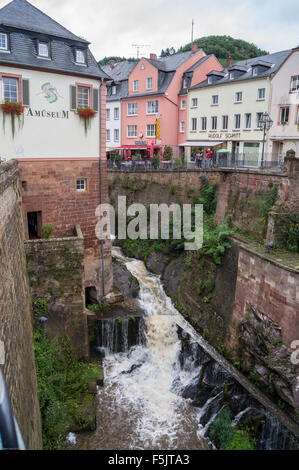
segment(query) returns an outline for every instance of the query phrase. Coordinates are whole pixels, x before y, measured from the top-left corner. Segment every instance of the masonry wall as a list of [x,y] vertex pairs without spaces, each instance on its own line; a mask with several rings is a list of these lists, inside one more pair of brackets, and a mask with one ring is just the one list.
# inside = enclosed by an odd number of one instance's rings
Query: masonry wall
[[27,449],[42,449],[40,410],[37,395],[37,385],[33,343],[32,318],[28,278],[26,272],[26,262],[24,248],[24,230],[21,205],[21,196],[18,178],[17,162],[12,160],[8,163],[0,165],[0,256],[1,260],[0,267],[0,341],[4,342],[5,356],[5,363],[1,365],[7,384],[14,412],[20,428]]
[[[98,219],[95,214],[96,209],[100,202],[107,202],[108,194],[106,164],[102,164],[102,180],[100,186],[99,163],[98,158],[88,158],[84,159],[30,159],[19,161],[20,177],[22,184],[22,191],[24,218],[28,239],[27,212],[42,211],[42,224],[53,224],[55,228],[54,237],[60,237],[73,234],[74,224],[80,224],[84,239],[84,252],[85,276],[84,283],[85,287],[96,287],[99,296],[103,294],[102,271],[104,265],[105,294],[109,292],[112,284],[112,275],[110,245],[109,241],[102,242],[95,236],[95,229]],[[87,191],[76,191],[76,181],[81,178],[86,179]],[[103,140],[102,145],[106,145]]]
[[[38,298],[47,301],[49,309],[49,317],[45,324],[45,328],[51,338],[56,339],[61,335],[67,334],[70,339],[71,347],[78,358],[88,359],[87,319],[84,312],[85,308],[84,273],[84,246],[82,233],[78,225],[72,237],[35,240],[27,240],[25,244],[31,293],[33,304]],[[41,316],[42,313],[37,312],[35,316]]]

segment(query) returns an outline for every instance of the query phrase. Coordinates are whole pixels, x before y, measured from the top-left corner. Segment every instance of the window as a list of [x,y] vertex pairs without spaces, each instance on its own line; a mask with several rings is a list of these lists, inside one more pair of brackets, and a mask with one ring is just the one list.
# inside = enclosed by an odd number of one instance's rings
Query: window
[[213,81],[212,77],[208,77],[208,84],[212,84],[213,82]]
[[89,106],[90,88],[88,87],[78,86],[78,107],[87,107]]
[[258,68],[257,67],[253,67],[252,70],[252,74],[253,76],[257,76],[258,74]]
[[148,77],[147,79],[146,86],[147,90],[149,90],[153,88],[153,81],[152,77]]
[[112,86],[111,93],[113,95],[117,94],[116,93],[116,86]]
[[127,115],[137,115],[138,113],[138,104],[136,103],[128,103],[127,108]]
[[153,114],[158,113],[158,100],[153,100],[155,101],[148,101],[147,104],[147,114]]
[[186,101],[184,98],[181,102],[181,110],[185,110],[186,108]]
[[127,137],[137,137],[137,125],[128,125],[127,128]]
[[192,107],[197,107],[198,105],[198,99],[196,98],[192,98]]
[[241,123],[241,115],[239,114],[235,114],[234,116],[235,120],[235,124],[234,128],[236,129],[240,129]]
[[85,64],[85,56],[84,51],[80,49],[76,49],[76,63],[81,64]]
[[258,89],[258,100],[264,100],[265,98],[265,88],[260,88],[262,89]]
[[298,104],[296,114],[296,118],[295,123],[298,124],[299,124],[299,106]]
[[78,179],[77,182],[76,187],[77,191],[86,191],[86,180],[84,179]]
[[217,116],[212,116],[211,119],[211,124],[212,130],[216,130],[217,128]]
[[3,89],[4,101],[18,102],[18,80],[17,78],[5,77],[3,75],[2,79],[3,85]]
[[197,129],[197,118],[192,118],[191,121],[191,131],[196,131]]
[[38,56],[48,58],[49,56],[49,44],[45,42],[39,42],[38,45]]
[[118,142],[119,140],[119,129],[114,129],[114,142]]
[[299,91],[299,75],[292,77],[291,86],[291,90],[292,92]]
[[146,129],[146,136],[149,137],[155,137],[156,135],[156,124],[147,124]]
[[0,50],[8,50],[8,38],[7,34],[3,33],[0,33]]
[[201,120],[201,130],[205,131],[207,128],[207,117],[202,117]]
[[184,77],[183,82],[182,88],[187,88],[187,79],[185,78]]
[[184,133],[185,131],[185,123],[186,122],[182,121],[180,123],[180,133]]
[[218,105],[218,95],[213,95],[212,98],[212,105]]
[[106,138],[107,142],[110,142],[110,129],[107,129],[106,132]]
[[106,109],[106,120],[109,121],[110,119],[110,109]]
[[230,80],[234,79],[234,72],[230,72],[229,74],[229,78]]
[[258,166],[259,154],[259,150],[260,144],[258,143],[248,142],[244,142],[243,150],[244,154],[244,165],[247,166],[256,167]]
[[223,115],[222,118],[222,128],[223,130],[227,130],[228,128],[228,115]]
[[280,118],[279,123],[282,124],[288,124],[289,120],[289,107],[281,107],[280,110]]
[[242,92],[237,92],[235,95],[235,102],[237,103],[242,102]]
[[118,108],[114,108],[114,120],[119,120],[119,108],[117,107]]
[[256,128],[259,129],[260,127],[260,122],[262,118],[263,114],[263,113],[260,112],[256,114]]
[[133,83],[133,92],[139,91],[139,80],[134,80]]
[[250,129],[251,127],[251,113],[246,113],[245,116],[245,127],[246,129]]

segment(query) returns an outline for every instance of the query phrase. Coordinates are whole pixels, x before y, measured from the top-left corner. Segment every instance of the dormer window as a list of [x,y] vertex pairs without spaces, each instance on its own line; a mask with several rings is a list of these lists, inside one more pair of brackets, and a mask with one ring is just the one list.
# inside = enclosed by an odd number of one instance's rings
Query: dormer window
[[38,45],[38,56],[41,57],[48,58],[49,56],[49,44],[45,42],[39,42]]
[[111,90],[111,94],[114,95],[116,94],[116,86],[112,86]]
[[229,78],[230,80],[234,79],[234,72],[230,72],[229,74]]
[[187,80],[185,77],[183,80],[183,87],[184,89],[187,88]]
[[0,50],[4,50],[7,51],[8,49],[8,38],[7,34],[3,33],[0,33]]
[[86,60],[85,62],[85,55],[83,50],[81,49],[76,49],[76,63],[81,64],[85,64]]
[[213,80],[211,76],[209,76],[208,79],[208,84],[212,84],[213,82]]
[[258,68],[257,67],[253,67],[252,70],[252,74],[253,76],[257,76],[258,74]]

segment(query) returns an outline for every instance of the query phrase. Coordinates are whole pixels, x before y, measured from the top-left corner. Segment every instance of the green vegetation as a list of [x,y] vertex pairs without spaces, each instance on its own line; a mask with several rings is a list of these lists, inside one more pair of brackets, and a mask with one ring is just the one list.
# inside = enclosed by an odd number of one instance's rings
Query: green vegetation
[[53,235],[55,228],[53,224],[46,224],[42,226],[41,231],[41,237],[44,239],[48,239]]
[[47,450],[62,449],[68,447],[65,440],[68,433],[74,425],[78,428],[85,429],[94,425],[94,419],[86,418],[84,411],[90,404],[94,397],[88,393],[87,384],[87,379],[92,377],[96,378],[99,373],[96,366],[81,362],[77,362],[71,350],[68,337],[66,335],[62,336],[55,342],[48,338],[42,329],[38,329],[35,333],[34,337],[35,341],[35,353],[38,387],[38,396],[40,405],[42,420],[43,448]]
[[173,152],[172,153],[172,148],[169,146],[165,146],[163,155],[163,159],[166,160],[171,160]]
[[98,65],[101,66],[107,65],[112,61],[116,63],[119,62],[126,60],[130,61],[134,61],[137,59],[132,58],[128,58],[116,56],[106,56],[98,62]]
[[49,313],[48,302],[40,298],[36,298],[36,299],[32,301],[32,305],[33,311],[35,317],[43,317],[41,316],[48,317],[49,315]]
[[247,428],[239,429],[233,427],[231,421],[229,410],[226,408],[221,411],[219,415],[212,423],[210,427],[210,435],[218,449],[219,448],[229,450],[254,450],[255,445],[256,441],[252,436],[250,431]]

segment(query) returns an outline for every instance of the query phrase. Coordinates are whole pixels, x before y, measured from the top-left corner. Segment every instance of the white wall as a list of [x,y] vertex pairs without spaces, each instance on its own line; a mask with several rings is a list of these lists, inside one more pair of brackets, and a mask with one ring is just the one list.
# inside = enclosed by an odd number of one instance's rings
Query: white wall
[[[110,129],[110,142],[106,140],[106,149],[107,151],[111,150],[116,147],[120,147],[121,145],[121,101],[117,100],[119,101],[107,101],[106,104],[106,109],[110,109],[110,120],[106,120],[106,129]],[[119,108],[119,118],[118,120],[114,119],[114,108]],[[119,137],[118,141],[114,140],[114,132],[115,128],[119,130]]]
[[[99,153],[99,113],[96,117],[91,119],[91,127],[85,135],[84,123],[80,121],[79,116],[70,110],[70,86],[77,83],[90,85],[99,88],[100,81],[81,77],[74,77],[60,74],[0,66],[0,73],[22,75],[22,79],[29,79],[30,107],[34,116],[30,115],[30,110],[26,107],[24,111],[24,127],[18,130],[18,123],[16,119],[16,131],[14,139],[12,137],[10,115],[6,116],[4,134],[2,122],[0,122],[0,156],[8,159],[13,158],[89,157],[97,157]],[[58,97],[56,102],[50,103],[41,88],[47,81],[56,88]],[[57,118],[56,112],[62,113],[63,111],[68,112],[68,118]],[[44,117],[35,115],[36,111],[42,113]],[[0,121],[3,119],[3,112],[0,111]],[[0,89],[1,102],[3,97]]]
[[[268,146],[272,150],[277,151],[278,144],[275,145],[271,139],[272,138],[280,139],[281,141],[279,148],[282,154],[285,154],[288,150],[293,149],[299,156],[299,131],[295,122],[296,114],[299,104],[299,92],[290,92],[291,88],[291,77],[295,75],[299,75],[299,49],[290,56],[277,73],[272,80],[272,90],[271,115],[274,122],[269,134],[270,141]],[[289,124],[285,125],[279,124],[279,113],[280,107],[285,105],[290,105]]]

